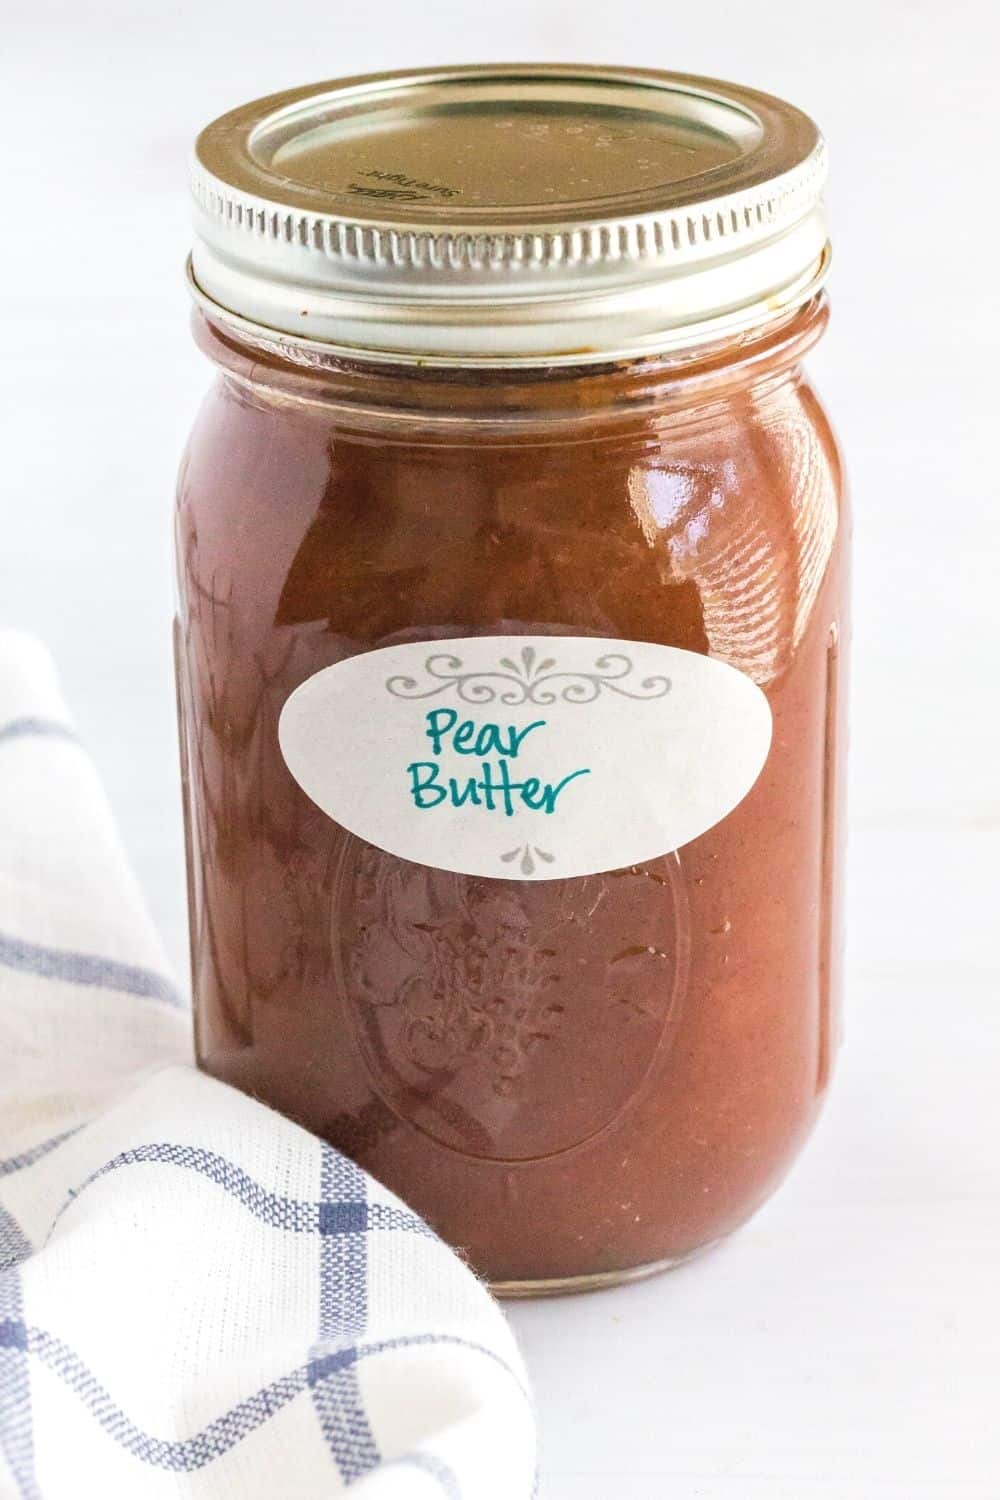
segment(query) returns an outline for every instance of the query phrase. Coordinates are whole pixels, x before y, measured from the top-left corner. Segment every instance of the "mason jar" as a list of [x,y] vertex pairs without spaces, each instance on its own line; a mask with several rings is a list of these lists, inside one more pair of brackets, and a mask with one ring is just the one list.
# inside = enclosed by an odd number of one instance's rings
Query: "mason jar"
[[503,1294],[596,1286],[675,1264],[735,1229],[772,1193],[809,1132],[827,1085],[837,1036],[839,835],[845,626],[845,502],[837,444],[801,362],[826,325],[825,149],[813,122],[787,103],[729,83],[649,71],[543,65],[430,70],[326,83],[253,102],[201,133],[194,168],[195,245],[189,270],[197,342],[217,368],[179,476],[176,643],[198,1060],[202,1068],[302,1122],[404,1197]]

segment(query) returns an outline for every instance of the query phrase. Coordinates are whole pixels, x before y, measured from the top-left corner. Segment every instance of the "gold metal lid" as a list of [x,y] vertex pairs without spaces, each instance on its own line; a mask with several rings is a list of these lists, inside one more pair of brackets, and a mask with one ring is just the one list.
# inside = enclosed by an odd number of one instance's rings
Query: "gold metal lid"
[[192,176],[195,234],[190,273],[193,289],[215,319],[357,355],[447,363],[533,364],[621,358],[685,347],[753,328],[808,300],[821,286],[830,257],[821,199],[826,166],[823,142],[811,119],[777,98],[734,85],[680,74],[580,66],[505,64],[374,75],[299,88],[239,107],[209,125],[197,140]]

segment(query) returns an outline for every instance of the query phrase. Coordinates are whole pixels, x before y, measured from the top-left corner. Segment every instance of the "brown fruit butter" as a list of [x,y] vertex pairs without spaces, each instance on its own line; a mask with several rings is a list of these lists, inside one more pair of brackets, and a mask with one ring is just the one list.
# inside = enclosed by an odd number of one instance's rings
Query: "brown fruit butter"
[[[821,293],[690,345],[603,358],[562,347],[558,358],[514,364],[451,356],[419,364],[407,351],[355,352],[274,335],[202,294],[195,336],[219,369],[183,460],[177,514],[180,597],[176,636],[198,1058],[202,1068],[270,1103],[341,1149],[408,1201],[489,1280],[508,1292],[598,1284],[678,1261],[733,1230],[769,1196],[806,1138],[827,1085],[837,1032],[837,881],[845,593],[845,509],[838,449],[800,361],[827,319]],[[323,810],[289,769],[278,726],[291,695],[325,669],[386,647],[482,638],[550,640],[591,638],[674,648],[726,665],[761,690],[771,714],[771,745],[747,793],[689,842],[648,859],[566,877],[544,867],[472,874],[388,851]],[[567,828],[585,793],[571,790],[549,826]],[[628,737],[622,740],[622,783],[629,795]]]

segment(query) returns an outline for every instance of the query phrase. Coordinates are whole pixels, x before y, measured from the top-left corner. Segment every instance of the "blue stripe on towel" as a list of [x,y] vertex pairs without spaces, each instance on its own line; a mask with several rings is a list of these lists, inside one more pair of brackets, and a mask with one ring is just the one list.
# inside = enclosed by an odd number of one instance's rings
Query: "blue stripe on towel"
[[163,976],[152,971],[103,956],[49,947],[0,933],[0,966],[48,979],[53,979],[156,999],[179,1007],[182,1002],[174,985]]
[[428,1333],[402,1336],[369,1344],[345,1343],[339,1350],[279,1377],[187,1439],[161,1440],[137,1427],[68,1344],[41,1328],[26,1326],[21,1316],[0,1317],[0,1355],[9,1350],[39,1359],[75,1393],[101,1428],[133,1456],[152,1466],[176,1472],[191,1472],[219,1458],[254,1430],[264,1424],[304,1390],[311,1387],[314,1401],[325,1388],[334,1391],[335,1450],[345,1458],[350,1450],[356,1464],[375,1448],[364,1416],[360,1424],[350,1423],[351,1401],[345,1399],[345,1377],[356,1374],[361,1360],[398,1348],[441,1345],[464,1348],[488,1358],[506,1372],[528,1399],[516,1374],[502,1358],[487,1347],[461,1337]]
[[[320,1284],[318,1341],[311,1353],[308,1374],[313,1403],[324,1436],[343,1478],[349,1484],[379,1463],[380,1454],[362,1401],[357,1366],[357,1339],[367,1324],[367,1182],[361,1168],[326,1145],[322,1147],[320,1176]],[[345,1214],[349,1232],[330,1232],[336,1223],[345,1224]]]
[[[355,1235],[371,1231],[414,1232],[434,1239],[433,1231],[414,1212],[390,1205],[370,1204],[364,1199],[313,1201],[290,1197],[270,1191],[234,1163],[215,1152],[186,1144],[168,1143],[149,1143],[116,1154],[84,1179],[56,1214],[52,1227],[89,1186],[111,1172],[152,1162],[197,1172],[241,1203],[249,1212],[272,1228],[295,1233],[313,1233],[321,1235]],[[34,1160],[60,1141],[64,1136],[35,1148]],[[11,1164],[27,1164],[23,1158],[11,1158]],[[0,1177],[8,1164],[0,1161]]]
[[79,737],[71,727],[58,721],[37,717],[22,717],[0,726],[0,743],[25,738],[45,737],[66,740],[79,744]]
[[461,1487],[453,1470],[438,1457],[430,1452],[413,1451],[385,1465],[388,1468],[398,1467],[416,1469],[428,1474],[436,1481],[447,1500],[462,1500]]
[[190,1439],[162,1440],[137,1427],[69,1346],[42,1329],[28,1328],[26,1337],[29,1352],[43,1361],[77,1395],[103,1430],[137,1459],[152,1466],[176,1472],[187,1472],[204,1467],[273,1417],[307,1386],[304,1367],[277,1379],[227,1412]]
[[5,1159],[0,1159],[0,1179],[32,1166],[75,1134],[83,1126],[77,1126],[61,1132]]
[[31,1254],[31,1247],[13,1216],[0,1204],[0,1451],[18,1488],[20,1500],[38,1500],[39,1494],[35,1478],[34,1445],[29,1363],[27,1353],[27,1336],[23,1321],[23,1302],[18,1265]]

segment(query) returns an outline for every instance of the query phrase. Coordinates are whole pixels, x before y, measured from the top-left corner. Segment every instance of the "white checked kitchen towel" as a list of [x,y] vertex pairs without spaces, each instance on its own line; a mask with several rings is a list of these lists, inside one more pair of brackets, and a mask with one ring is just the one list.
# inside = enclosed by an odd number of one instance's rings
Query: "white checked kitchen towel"
[[92,765],[74,735],[46,653],[25,636],[0,636],[0,1496],[74,1500],[188,1496],[305,1500],[350,1490],[364,1500],[520,1500],[533,1491],[535,1432],[522,1363],[501,1311],[460,1261],[413,1213],[348,1160],[263,1106],[196,1072],[190,1061],[189,1024],[123,854]]

